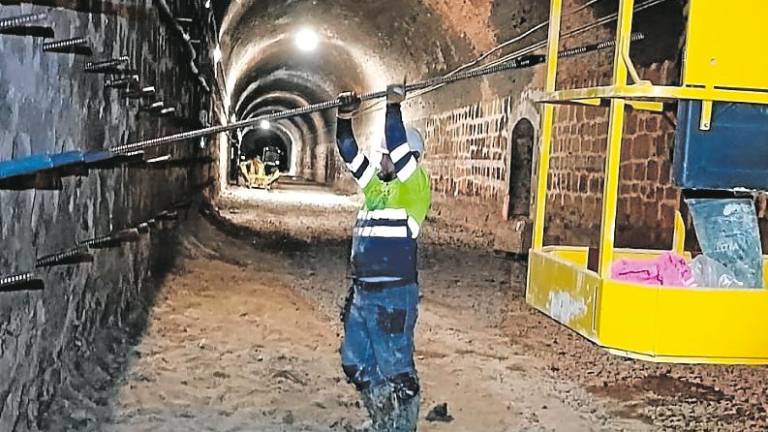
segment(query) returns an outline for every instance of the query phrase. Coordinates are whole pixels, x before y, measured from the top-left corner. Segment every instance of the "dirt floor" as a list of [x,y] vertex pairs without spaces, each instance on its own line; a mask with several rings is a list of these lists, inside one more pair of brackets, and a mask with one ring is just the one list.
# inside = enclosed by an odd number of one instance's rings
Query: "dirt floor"
[[[354,198],[340,197],[318,188],[297,187],[271,192],[237,190],[223,196],[216,210],[187,222],[182,233],[182,259],[164,285],[141,343],[133,349],[127,375],[113,404],[114,415],[106,431],[357,431],[366,419],[352,387],[344,381],[339,365],[339,306],[350,282],[345,278],[349,230],[358,203]],[[424,390],[420,431],[638,431],[767,430],[768,372],[765,368],[657,365],[612,357],[532,310],[524,302],[525,263],[475,250],[462,250],[440,246],[438,234],[425,236],[433,243],[422,248],[421,268],[423,297],[417,329],[417,363]],[[453,422],[428,422],[423,417],[439,402],[447,402]]]

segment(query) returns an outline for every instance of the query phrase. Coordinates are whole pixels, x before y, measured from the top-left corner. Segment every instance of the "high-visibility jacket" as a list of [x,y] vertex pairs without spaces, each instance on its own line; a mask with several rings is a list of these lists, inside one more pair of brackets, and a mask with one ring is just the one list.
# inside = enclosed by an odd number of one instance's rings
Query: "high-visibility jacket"
[[351,260],[353,277],[365,281],[392,281],[415,282],[417,278],[417,240],[431,203],[431,193],[430,180],[426,169],[420,165],[408,146],[400,105],[388,105],[385,132],[386,144],[395,167],[396,178],[389,182],[382,181],[377,175],[377,167],[372,166],[368,158],[359,149],[352,129],[351,120],[339,119],[337,127],[337,143],[341,155],[365,195],[365,202],[359,212],[353,233]]

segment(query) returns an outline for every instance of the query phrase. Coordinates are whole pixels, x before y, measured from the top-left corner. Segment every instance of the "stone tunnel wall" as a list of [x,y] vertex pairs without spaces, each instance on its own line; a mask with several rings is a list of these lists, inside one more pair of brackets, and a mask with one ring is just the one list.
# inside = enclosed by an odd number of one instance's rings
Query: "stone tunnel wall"
[[[545,71],[543,65],[528,70],[509,72],[473,81],[454,84],[409,102],[405,106],[405,117],[424,131],[428,149],[426,164],[430,172],[435,193],[432,217],[439,229],[455,232],[456,242],[494,248],[518,221],[509,213],[520,214],[521,200],[530,201],[533,194],[519,195],[510,181],[519,182],[526,177],[515,171],[521,168],[511,133],[518,123],[527,119],[534,127],[534,142],[538,143],[540,132],[539,107],[535,102],[544,87]],[[608,109],[563,107],[556,109],[546,235],[546,241],[580,245],[596,245],[598,241]],[[661,114],[628,110],[622,161],[617,244],[639,247],[667,247],[671,239],[671,226],[679,195],[670,184],[670,159],[673,140],[672,111]],[[510,0],[464,2],[459,8],[448,7],[448,2],[433,0],[425,3],[440,17],[445,33],[457,32],[474,52],[454,51],[455,58],[435,64],[432,60],[413,76],[432,76],[449,71],[501,43],[518,35],[547,19],[549,2],[530,2]],[[637,15],[635,27],[646,34],[646,40],[635,44],[632,54],[641,75],[657,84],[674,83],[679,75],[679,43],[682,33],[682,10],[678,0],[670,1]],[[558,73],[558,88],[570,88],[607,83],[611,76],[613,51],[610,49],[561,61]],[[589,24],[615,11],[616,5],[607,2],[564,16],[563,33]],[[564,40],[562,49],[613,39],[615,22]],[[369,125],[383,124],[383,113],[378,112],[359,121],[359,141],[364,143],[377,138]],[[331,177],[339,189],[350,191],[355,189],[341,163]],[[545,27],[502,51],[509,53],[546,38]],[[578,10],[584,0],[565,1],[565,11]]]
[[[454,84],[426,98],[407,103],[405,115],[424,131],[428,147],[427,166],[431,174],[435,197],[432,215],[442,229],[453,231],[466,242],[483,247],[492,247],[508,232],[517,219],[510,217],[510,208],[520,208],[519,199],[530,200],[533,196],[516,197],[517,192],[511,194],[510,176],[521,182],[520,172],[511,172],[519,155],[512,140],[512,131],[519,121],[527,120],[535,126],[534,139],[537,144],[540,135],[539,106],[533,101],[540,96],[544,85],[544,66],[532,70],[512,72],[481,80],[479,94],[472,90],[474,83]],[[605,144],[607,139],[607,108],[562,107],[556,110],[547,210],[546,242],[596,246],[599,237]],[[670,185],[670,162],[673,139],[672,112],[662,114],[628,110],[622,160],[619,211],[617,225],[617,244],[639,247],[665,247],[669,245],[674,212],[678,204],[678,192]],[[679,75],[678,59],[682,14],[674,0],[636,17],[636,28],[646,33],[648,39],[633,46],[633,55],[641,75],[657,84],[674,83]],[[479,53],[521,33],[546,18],[548,2],[495,1],[487,11],[483,2],[473,2],[473,14],[468,15],[464,34]],[[613,51],[608,50],[560,61],[557,88],[573,88],[607,83],[611,75]],[[591,23],[615,10],[615,5],[597,6],[563,18],[563,33]],[[615,22],[564,40],[562,49],[613,39]],[[438,1],[431,5],[442,14],[447,31],[455,27],[454,12]],[[504,51],[512,51],[547,37],[545,28]],[[566,11],[577,9],[584,1],[565,2]],[[340,171],[335,178],[348,188],[353,187]],[[486,41],[489,29],[494,38]],[[360,141],[372,138],[368,133]]]
[[[37,258],[73,247],[76,242],[138,225],[180,201],[196,198],[210,170],[198,161],[198,165],[123,165],[89,170],[85,175],[63,177],[61,190],[0,189],[0,251],[0,268],[3,275],[34,270],[44,281],[44,291],[0,292],[0,431],[93,429],[95,415],[109,415],[107,399],[122,363],[117,347],[141,324],[154,295],[154,283],[173,259],[172,231],[162,228],[173,222],[163,222],[135,242],[109,249],[92,249],[94,262],[35,269]],[[161,98],[178,109],[177,118],[160,119],[137,113],[137,102],[126,101],[113,90],[104,90],[105,76],[83,73],[84,57],[43,52],[40,39],[0,34],[0,161],[71,150],[98,150],[141,138],[176,132],[181,124],[196,124],[201,109],[207,110],[206,94],[202,92],[177,35],[163,21],[152,1],[133,2],[68,2],[72,10],[24,4],[0,7],[0,18],[35,12],[48,12],[48,19],[38,25],[52,26],[58,39],[87,35],[98,60],[126,55],[139,70],[143,85],[155,85]],[[211,156],[194,143],[147,151],[147,158],[170,154],[173,160]],[[179,0],[171,9],[187,11],[204,10],[197,0]]]
[[[548,184],[550,193],[547,202],[547,241],[562,244],[597,246],[600,227],[605,157],[608,129],[608,108],[564,106],[556,109]],[[669,118],[663,114],[627,109],[621,158],[616,240],[618,245],[645,248],[671,247],[674,212],[678,207],[679,192],[671,183],[671,159],[674,129]],[[677,71],[671,61],[638,70],[643,77],[657,83],[668,83],[677,76]]]

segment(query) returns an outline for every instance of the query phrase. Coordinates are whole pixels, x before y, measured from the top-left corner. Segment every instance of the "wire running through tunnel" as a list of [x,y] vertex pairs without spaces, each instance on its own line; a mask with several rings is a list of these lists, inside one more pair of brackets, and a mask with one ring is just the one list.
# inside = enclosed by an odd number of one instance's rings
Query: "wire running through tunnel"
[[[244,120],[230,124],[211,127],[114,147],[109,150],[115,153],[128,153],[166,144],[197,138],[254,126],[267,122],[271,122],[339,107],[341,103],[337,98],[324,102]],[[510,70],[528,68],[545,62],[545,55],[524,55],[504,62],[498,62],[463,72],[432,78],[427,80],[406,85],[406,92],[411,92],[422,90],[429,91],[457,81],[466,80]],[[570,57],[616,46],[612,40],[567,50],[559,54],[559,58]],[[360,96],[362,101],[369,101],[386,97],[386,91],[378,91],[364,94]],[[644,40],[645,36],[641,33],[633,33],[632,41]]]
[[[127,153],[161,145],[196,138],[207,136],[257,125],[264,121],[270,122],[336,108],[342,103],[337,99],[325,102],[236,122],[228,125],[222,125],[138,142],[115,147],[109,150],[115,153]],[[448,84],[456,81],[465,80],[509,70],[526,68],[545,62],[545,57],[541,55],[526,55],[498,64],[456,74],[451,76],[434,78],[406,85],[406,91],[410,92],[438,85]],[[364,94],[359,97],[363,102],[386,97],[386,91],[379,91]]]

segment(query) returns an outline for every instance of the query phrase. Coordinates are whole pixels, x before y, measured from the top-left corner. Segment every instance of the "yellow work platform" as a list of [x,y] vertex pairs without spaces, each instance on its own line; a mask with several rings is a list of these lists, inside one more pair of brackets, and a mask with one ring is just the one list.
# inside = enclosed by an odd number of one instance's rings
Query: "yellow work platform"
[[[662,101],[686,99],[703,101],[700,129],[707,130],[711,127],[712,102],[732,102],[768,104],[768,57],[764,55],[764,27],[768,19],[768,3],[764,0],[740,0],[729,2],[689,0],[685,66],[680,87],[658,86],[639,77],[629,56],[634,0],[620,0],[612,85],[608,86],[558,91],[555,86],[563,0],[551,0],[546,93],[543,99],[541,140],[539,149],[533,241],[529,259],[527,301],[534,307],[612,353],[651,361],[697,363],[768,364],[768,289],[739,289],[667,287],[641,285],[609,279],[613,261],[623,258],[652,259],[665,252],[614,248],[620,158],[626,106],[658,110]],[[610,122],[606,157],[599,259],[594,271],[588,268],[590,251],[588,247],[544,246],[544,223],[555,104],[572,103],[599,105],[606,101],[610,104]],[[675,223],[675,239],[671,249],[680,255],[691,257],[683,249],[685,228],[678,212]]]
[[[559,322],[613,353],[635,358],[663,362],[761,364],[768,363],[768,289],[731,289],[668,287],[641,285],[601,278],[598,273],[587,269],[588,247],[550,246],[530,253],[527,302]],[[625,251],[617,249],[615,253],[616,259],[647,255],[650,259],[662,251]]]

